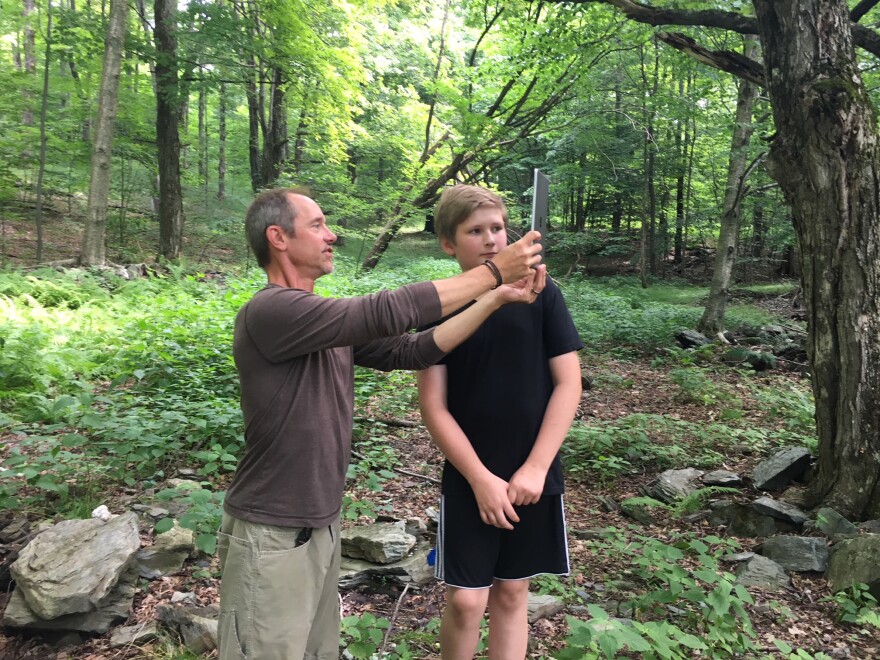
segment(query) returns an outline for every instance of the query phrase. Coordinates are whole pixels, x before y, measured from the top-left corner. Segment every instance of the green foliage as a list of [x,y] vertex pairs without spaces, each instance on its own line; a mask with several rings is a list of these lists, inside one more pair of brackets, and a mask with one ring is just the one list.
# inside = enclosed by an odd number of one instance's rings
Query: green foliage
[[709,486],[697,489],[686,496],[676,503],[675,509],[676,515],[682,515],[694,512],[704,507],[705,503],[714,496],[721,494],[737,494],[741,492],[737,488],[718,486]]
[[563,290],[567,303],[584,342],[592,348],[621,343],[637,347],[647,353],[671,342],[675,331],[681,327],[694,327],[699,319],[700,312],[699,308],[676,304],[658,303],[640,300],[630,295],[632,287],[615,287],[614,282],[595,284],[589,280],[573,277],[565,283]]
[[775,645],[787,660],[832,660],[832,657],[822,652],[820,652],[814,655],[802,649],[794,649],[786,642],[782,640],[773,640]]
[[341,620],[341,635],[346,641],[346,648],[353,657],[359,660],[369,660],[374,657],[381,646],[386,632],[390,627],[390,621],[383,617],[377,617],[368,611],[359,616],[354,615],[345,617]]
[[597,479],[603,482],[627,472],[641,470],[643,466],[650,465],[653,470],[679,466],[686,462],[691,465],[705,466],[718,465],[724,447],[756,437],[766,441],[767,433],[753,429],[731,426],[724,422],[707,423],[687,421],[666,415],[634,414],[611,421],[585,423],[578,420],[573,424],[561,450],[564,464],[569,474]]
[[857,625],[869,625],[880,629],[880,611],[877,600],[871,593],[869,586],[863,583],[855,583],[848,589],[842,590],[823,600],[834,603],[838,606],[837,621],[843,623]]
[[[612,529],[603,540],[592,542],[596,552],[623,556],[630,567],[629,577],[639,582],[639,588],[622,604],[623,614],[633,618],[631,624],[616,619],[598,605],[588,605],[591,620],[585,622],[569,616],[569,633],[565,648],[554,657],[562,660],[580,658],[615,658],[623,650],[645,658],[690,658],[696,650],[711,657],[729,657],[755,650],[755,633],[745,606],[752,603],[751,595],[728,573],[720,570],[718,558],[736,546],[735,542],[715,537],[698,538],[694,535],[684,535],[670,545],[650,537],[626,538]],[[676,614],[674,621],[668,619],[670,608],[675,608]]]
[[[216,532],[220,527],[222,519],[222,506],[225,493],[217,492],[196,485],[192,487],[180,487],[161,490],[157,495],[158,500],[173,501],[185,507],[185,511],[179,518],[180,525],[195,532],[195,542],[198,549],[210,555],[216,551]],[[156,534],[170,530],[173,525],[173,520],[166,518],[158,522],[155,527]]]

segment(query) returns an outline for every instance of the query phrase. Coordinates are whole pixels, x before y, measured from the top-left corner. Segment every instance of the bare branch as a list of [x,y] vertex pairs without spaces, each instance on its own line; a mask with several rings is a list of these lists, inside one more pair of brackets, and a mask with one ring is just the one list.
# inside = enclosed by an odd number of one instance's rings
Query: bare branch
[[759,63],[739,53],[732,51],[711,51],[698,44],[695,40],[681,33],[660,32],[655,36],[659,40],[705,64],[732,74],[738,77],[763,87],[766,83],[763,66]]
[[877,5],[880,0],[861,0],[856,7],[851,10],[850,14],[850,18],[855,24],[869,11]]

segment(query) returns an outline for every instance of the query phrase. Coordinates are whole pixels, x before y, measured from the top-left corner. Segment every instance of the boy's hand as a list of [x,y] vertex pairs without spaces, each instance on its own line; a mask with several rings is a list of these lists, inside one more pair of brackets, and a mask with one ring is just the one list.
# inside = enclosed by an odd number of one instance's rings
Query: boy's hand
[[531,268],[538,265],[542,259],[540,252],[542,248],[541,244],[537,242],[541,237],[540,232],[530,231],[524,237],[501,250],[492,260],[499,269],[504,283],[511,283],[528,276]]
[[512,522],[519,522],[519,518],[514,509],[508,495],[508,483],[504,480],[490,473],[490,474],[471,485],[477,502],[482,521],[486,524],[504,529],[513,530]]
[[534,504],[538,502],[543,492],[546,478],[546,470],[536,467],[525,464],[512,477],[508,485],[507,494],[510,502],[516,505],[523,505]]
[[540,293],[546,286],[546,265],[539,265],[531,269],[529,275],[511,284],[507,284],[503,285],[496,290],[498,298],[502,303],[524,303],[529,304],[535,301]]

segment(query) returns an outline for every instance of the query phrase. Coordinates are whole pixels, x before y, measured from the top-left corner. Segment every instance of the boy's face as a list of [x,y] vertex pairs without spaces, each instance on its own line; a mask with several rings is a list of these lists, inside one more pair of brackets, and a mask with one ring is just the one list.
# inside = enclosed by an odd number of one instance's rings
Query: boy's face
[[488,259],[492,258],[507,245],[507,236],[502,210],[494,207],[480,207],[456,227],[455,240],[441,239],[441,247],[448,254],[455,257],[464,271],[480,265]]

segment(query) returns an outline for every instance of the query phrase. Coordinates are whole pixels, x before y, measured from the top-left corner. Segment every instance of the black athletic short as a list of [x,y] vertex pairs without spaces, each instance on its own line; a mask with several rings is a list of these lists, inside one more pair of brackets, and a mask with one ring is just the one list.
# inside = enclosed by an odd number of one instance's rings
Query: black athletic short
[[542,574],[567,575],[570,570],[562,495],[543,495],[537,504],[514,507],[520,519],[513,530],[500,529],[482,522],[473,492],[469,492],[466,496],[452,494],[442,496],[438,531],[435,576],[449,586],[473,589],[491,587],[493,580],[523,580]]

